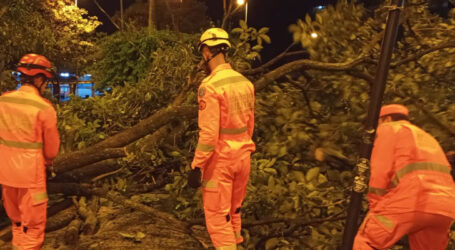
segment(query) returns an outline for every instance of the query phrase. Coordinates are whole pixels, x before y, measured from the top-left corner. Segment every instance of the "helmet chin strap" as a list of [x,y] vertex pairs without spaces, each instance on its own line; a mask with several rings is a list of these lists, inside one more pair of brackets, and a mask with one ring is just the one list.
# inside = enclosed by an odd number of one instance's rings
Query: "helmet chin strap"
[[212,54],[210,58],[207,60],[205,60],[206,65],[207,64],[219,54],[222,52],[220,51],[215,52],[217,53]]
[[40,86],[37,86],[34,81],[33,79],[33,82],[24,83],[30,85],[37,89],[40,96],[42,96],[41,89],[42,85],[43,87],[44,81],[44,80],[42,81]]

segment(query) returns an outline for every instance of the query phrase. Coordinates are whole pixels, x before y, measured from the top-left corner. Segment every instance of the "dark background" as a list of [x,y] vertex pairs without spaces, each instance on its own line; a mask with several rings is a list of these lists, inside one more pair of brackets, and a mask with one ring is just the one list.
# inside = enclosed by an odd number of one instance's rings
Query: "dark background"
[[[292,41],[292,37],[288,30],[289,25],[296,22],[299,18],[303,19],[307,13],[312,13],[315,7],[320,6],[325,6],[331,3],[335,3],[335,0],[248,0],[248,25],[257,28],[266,27],[270,27],[269,35],[272,40],[272,44],[264,46],[263,55],[263,59],[267,60],[283,51]],[[90,15],[98,16],[103,25],[98,28],[98,31],[109,33],[116,32],[115,28],[102,12],[96,6],[92,0],[78,0],[78,6],[87,9]],[[199,0],[206,4],[208,8],[208,13],[206,13],[215,23],[219,25],[223,16],[223,11],[222,0]],[[98,0],[101,6],[112,16],[120,9],[120,0]],[[124,10],[135,1],[133,0],[123,0]],[[244,12],[242,12],[238,18],[243,18]]]
[[[248,0],[248,25],[257,28],[266,27],[270,27],[269,35],[272,40],[272,45],[265,45],[262,52],[263,60],[266,61],[272,58],[284,50],[292,41],[292,37],[288,30],[289,25],[296,22],[298,18],[303,19],[307,13],[314,14],[316,6],[326,6],[330,4],[335,4],[337,0]],[[96,6],[92,0],[78,0],[78,6],[87,9],[90,15],[98,16],[99,19],[103,24],[96,30],[110,34],[117,30],[108,19]],[[208,10],[207,14],[218,26],[223,16],[222,0],[198,0],[207,4]],[[455,6],[446,0],[428,0],[431,10],[443,16],[447,16],[449,10]],[[98,0],[101,6],[108,12],[111,17],[120,9],[120,0]],[[381,2],[381,0],[364,0],[358,2],[363,2],[367,8],[375,9]],[[135,1],[133,0],[123,0],[124,10]],[[240,13],[238,19],[243,18],[244,13]]]

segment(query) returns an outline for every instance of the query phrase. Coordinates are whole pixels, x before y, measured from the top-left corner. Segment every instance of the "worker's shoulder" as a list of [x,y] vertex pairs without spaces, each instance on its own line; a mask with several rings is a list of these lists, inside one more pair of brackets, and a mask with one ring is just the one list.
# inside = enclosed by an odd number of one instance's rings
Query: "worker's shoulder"
[[30,100],[37,104],[36,107],[40,108],[40,110],[48,112],[56,112],[54,106],[52,102],[45,98],[41,96],[34,94],[27,96],[31,99]]
[[252,84],[249,80],[249,79],[244,76],[238,72],[234,70],[230,69],[226,69],[218,72],[211,77],[206,83],[207,86],[212,86],[213,88],[217,88],[228,85],[241,83]]
[[419,129],[420,130],[421,129],[407,121],[393,121],[391,122],[385,122],[378,126],[378,132],[387,133],[392,133],[405,132],[409,130]]

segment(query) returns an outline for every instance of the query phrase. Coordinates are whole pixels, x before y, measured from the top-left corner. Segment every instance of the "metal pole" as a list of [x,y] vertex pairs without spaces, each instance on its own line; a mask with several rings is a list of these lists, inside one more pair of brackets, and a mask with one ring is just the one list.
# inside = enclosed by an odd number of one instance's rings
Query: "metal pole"
[[371,91],[371,98],[368,110],[368,117],[365,126],[365,132],[359,160],[356,165],[357,171],[354,181],[354,186],[351,194],[350,205],[348,209],[348,213],[343,238],[342,250],[351,250],[353,245],[354,239],[358,229],[358,219],[361,209],[362,196],[367,187],[369,165],[369,161],[374,141],[378,118],[381,105],[386,84],[390,62],[398,31],[401,11],[404,5],[404,0],[393,0],[392,6],[390,6],[385,33],[382,43],[380,56],[375,77],[375,81]]
[[120,4],[121,18],[121,29],[123,32],[124,28],[124,18],[123,13],[124,15],[123,6],[123,0],[120,0]]
[[248,15],[248,1],[246,1],[245,8],[245,22],[247,25]]

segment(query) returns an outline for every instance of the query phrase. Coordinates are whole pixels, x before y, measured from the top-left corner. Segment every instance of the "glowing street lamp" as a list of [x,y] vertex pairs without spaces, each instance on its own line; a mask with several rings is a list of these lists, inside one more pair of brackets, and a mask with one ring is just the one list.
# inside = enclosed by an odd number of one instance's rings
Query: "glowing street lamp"
[[311,37],[315,39],[318,38],[318,34],[316,32],[312,32],[311,35]]
[[237,4],[240,6],[245,5],[245,23],[247,23],[248,13],[248,1],[246,0],[237,0]]

